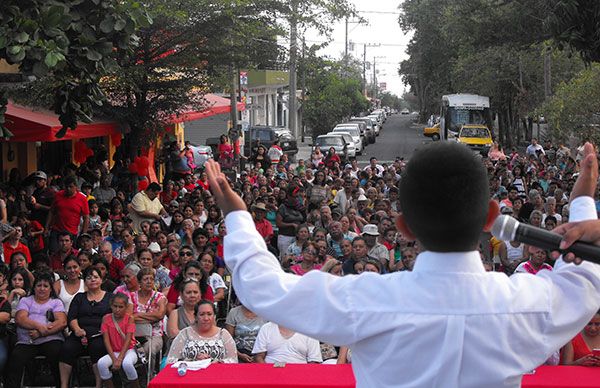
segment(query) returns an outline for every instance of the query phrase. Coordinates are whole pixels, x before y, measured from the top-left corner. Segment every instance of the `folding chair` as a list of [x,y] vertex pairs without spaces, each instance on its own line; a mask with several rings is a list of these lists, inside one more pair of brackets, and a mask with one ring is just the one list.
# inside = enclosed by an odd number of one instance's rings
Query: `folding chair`
[[[147,371],[147,384],[151,380],[153,356],[152,353],[152,325],[149,323],[136,323],[136,330],[134,336],[137,337],[144,337],[148,338],[149,348],[149,354],[147,354],[148,363],[146,367]],[[141,360],[138,360],[138,363],[141,363]]]

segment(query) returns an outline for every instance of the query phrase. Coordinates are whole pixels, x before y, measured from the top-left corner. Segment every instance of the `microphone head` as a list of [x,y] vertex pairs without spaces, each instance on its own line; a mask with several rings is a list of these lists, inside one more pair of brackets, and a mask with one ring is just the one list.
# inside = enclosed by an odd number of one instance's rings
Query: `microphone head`
[[507,215],[499,215],[496,219],[492,227],[491,232],[493,236],[502,241],[511,241],[515,240],[516,234],[517,229],[519,225],[518,221],[512,217]]

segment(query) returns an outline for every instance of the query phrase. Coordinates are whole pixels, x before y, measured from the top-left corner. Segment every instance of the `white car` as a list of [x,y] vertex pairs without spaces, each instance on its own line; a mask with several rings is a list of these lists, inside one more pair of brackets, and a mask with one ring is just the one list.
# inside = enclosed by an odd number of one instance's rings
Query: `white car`
[[359,127],[350,125],[338,125],[333,129],[333,133],[341,132],[343,133],[347,133],[351,135],[354,142],[357,155],[361,155],[364,149],[364,145],[362,140],[360,131]]
[[379,136],[380,130],[382,126],[383,122],[382,124],[381,116],[377,114],[372,114],[366,117],[370,118],[373,122],[375,122],[376,123],[375,128],[374,126],[376,136]]
[[356,149],[356,145],[353,138],[349,133],[343,132],[330,132],[325,135],[330,136],[338,136],[342,137],[344,141],[347,145],[347,157],[350,158],[356,157],[357,152]]

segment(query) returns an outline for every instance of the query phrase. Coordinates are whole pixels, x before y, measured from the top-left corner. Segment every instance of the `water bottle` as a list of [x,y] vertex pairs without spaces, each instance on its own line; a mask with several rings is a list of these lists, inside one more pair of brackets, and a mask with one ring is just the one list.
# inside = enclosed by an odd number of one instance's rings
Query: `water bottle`
[[178,367],[177,371],[179,376],[183,377],[184,376],[186,375],[187,371],[187,364],[183,362],[181,362]]

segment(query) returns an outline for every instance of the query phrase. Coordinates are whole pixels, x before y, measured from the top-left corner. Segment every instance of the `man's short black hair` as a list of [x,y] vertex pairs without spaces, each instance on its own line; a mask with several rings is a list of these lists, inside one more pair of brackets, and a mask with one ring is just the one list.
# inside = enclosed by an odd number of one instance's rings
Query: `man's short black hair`
[[489,192],[487,172],[482,163],[470,149],[463,145],[451,142],[435,142],[418,150],[412,157],[403,173],[400,185],[400,202],[406,224],[424,246],[429,250],[441,252],[462,252],[476,249],[480,235],[487,219],[489,197]]
[[154,192],[160,192],[161,190],[161,185],[155,182],[151,182],[153,183],[150,183],[147,189]]
[[63,184],[65,188],[71,185],[73,185],[77,186],[77,179],[73,176],[68,176],[64,178],[63,183]]

